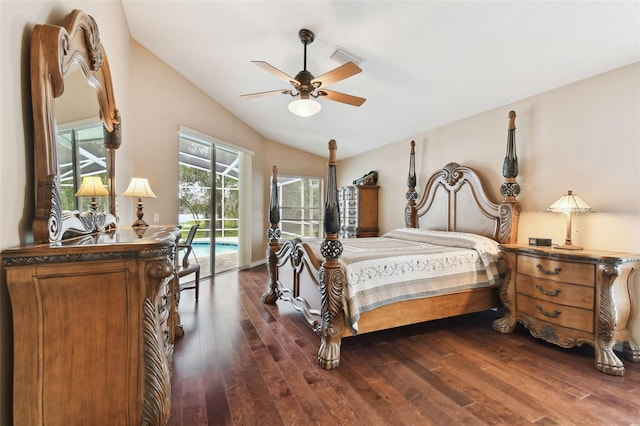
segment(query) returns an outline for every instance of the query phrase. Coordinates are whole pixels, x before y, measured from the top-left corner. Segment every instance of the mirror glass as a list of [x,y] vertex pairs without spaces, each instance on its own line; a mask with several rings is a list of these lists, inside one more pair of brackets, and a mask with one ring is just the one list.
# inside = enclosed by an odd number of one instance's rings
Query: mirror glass
[[[89,85],[86,77],[77,65],[72,67],[64,76],[65,89],[61,96],[55,99],[55,114],[57,125],[57,142],[58,164],[62,210],[81,211],[87,211],[90,206],[90,198],[75,196],[85,176],[99,176],[105,185],[108,178],[106,152],[104,144],[104,127],[99,118],[99,109],[95,89]],[[96,197],[97,211],[109,211],[109,197]]]

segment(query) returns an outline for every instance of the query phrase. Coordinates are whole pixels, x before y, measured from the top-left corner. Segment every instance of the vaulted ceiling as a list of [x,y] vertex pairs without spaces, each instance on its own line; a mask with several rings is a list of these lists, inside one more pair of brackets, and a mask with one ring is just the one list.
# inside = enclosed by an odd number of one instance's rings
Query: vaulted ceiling
[[[623,66],[640,61],[640,1],[233,1],[158,1],[122,0],[132,36],[139,42],[255,130],[269,139],[324,156],[328,139],[336,139],[340,145],[340,157],[346,158],[530,96]],[[315,32],[315,40],[307,48],[307,69],[317,77],[344,63],[330,58],[339,47],[361,58],[361,73],[330,86],[332,90],[367,98],[360,108],[321,98],[322,110],[312,117],[302,118],[291,114],[287,107],[292,97],[283,94],[251,99],[239,97],[248,93],[291,88],[288,84],[252,64],[252,59],[265,61],[292,77],[303,69],[303,46],[298,37],[301,27]]]

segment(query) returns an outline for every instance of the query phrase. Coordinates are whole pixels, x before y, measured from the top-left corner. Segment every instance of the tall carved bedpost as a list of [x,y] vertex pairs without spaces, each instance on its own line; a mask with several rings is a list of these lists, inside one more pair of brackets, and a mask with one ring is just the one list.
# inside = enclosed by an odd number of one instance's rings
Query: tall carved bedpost
[[327,176],[327,192],[325,201],[324,220],[325,238],[320,249],[322,255],[325,259],[319,273],[320,278],[322,322],[320,333],[321,337],[321,343],[318,354],[318,365],[324,369],[331,369],[339,367],[341,338],[343,332],[344,314],[342,308],[342,293],[345,280],[345,273],[338,260],[343,250],[342,245],[338,238],[338,233],[340,226],[340,215],[337,196],[336,161],[337,143],[332,139],[329,143],[329,158]]
[[408,189],[406,193],[407,204],[405,208],[405,227],[418,228],[417,217],[417,212],[415,208],[418,195],[415,189],[416,184],[415,159],[415,141],[411,141],[411,146],[409,167],[409,171],[407,181],[407,185]]
[[[510,111],[506,153],[503,165],[503,175],[505,180],[500,189],[503,200],[499,207],[500,214],[503,218],[508,217],[512,218],[510,224],[505,220],[501,220],[500,241],[506,243],[517,243],[517,232],[519,217],[520,205],[516,198],[520,192],[520,187],[516,180],[518,173],[518,162],[515,143],[515,121],[516,115],[515,111]],[[497,331],[505,333],[513,331],[516,325],[515,318],[511,315],[512,309],[510,300],[515,300],[515,288],[511,283],[516,266],[515,253],[511,252],[507,253],[500,252],[508,266],[507,275],[501,283],[499,294],[507,314],[493,322],[492,328]],[[506,229],[511,229],[510,233],[506,235]]]
[[270,206],[269,215],[270,227],[268,230],[269,243],[267,247],[266,254],[269,279],[269,287],[262,297],[262,303],[275,304],[279,296],[277,288],[278,272],[276,255],[280,248],[280,242],[281,232],[279,228],[279,210],[277,178],[277,168],[274,164],[272,168],[272,173],[270,199]]

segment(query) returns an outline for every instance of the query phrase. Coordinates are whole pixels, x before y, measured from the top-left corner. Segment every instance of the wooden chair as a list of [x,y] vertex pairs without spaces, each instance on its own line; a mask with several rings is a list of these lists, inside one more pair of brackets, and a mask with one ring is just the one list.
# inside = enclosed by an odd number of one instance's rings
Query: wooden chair
[[[180,291],[187,289],[195,289],[195,299],[197,302],[199,295],[200,266],[193,252],[192,244],[195,234],[199,227],[199,223],[192,226],[184,243],[177,242],[176,246],[175,271],[178,280],[183,277],[195,272],[195,280],[193,283],[179,284]],[[193,257],[193,263],[190,262],[190,257]],[[182,258],[180,261],[180,255],[183,250]]]

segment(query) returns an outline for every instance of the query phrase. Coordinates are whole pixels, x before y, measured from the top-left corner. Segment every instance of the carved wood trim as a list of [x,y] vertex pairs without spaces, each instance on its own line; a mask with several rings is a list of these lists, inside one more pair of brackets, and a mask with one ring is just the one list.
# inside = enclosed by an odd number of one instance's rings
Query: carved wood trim
[[164,425],[168,422],[170,415],[171,397],[170,374],[162,337],[160,330],[160,323],[155,305],[149,298],[145,298],[143,305],[144,315],[143,329],[145,373],[145,388],[143,406],[143,414],[141,424],[146,425]]
[[136,251],[87,252],[79,253],[48,255],[50,254],[40,256],[36,255],[29,256],[29,255],[14,257],[4,257],[2,260],[3,266],[22,266],[42,264],[97,261],[114,260],[118,260],[134,258],[150,258],[164,256],[170,256],[173,250],[172,246],[163,246]]

